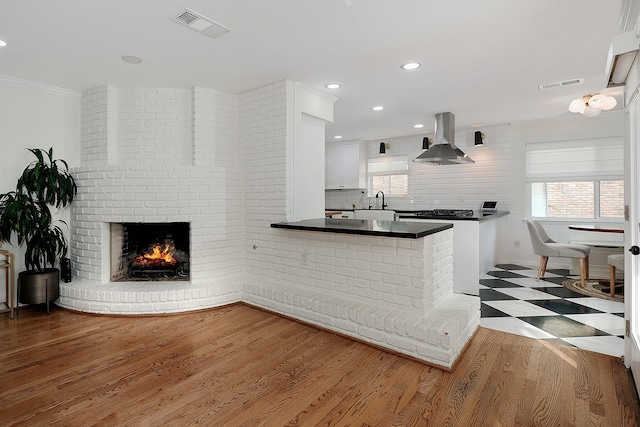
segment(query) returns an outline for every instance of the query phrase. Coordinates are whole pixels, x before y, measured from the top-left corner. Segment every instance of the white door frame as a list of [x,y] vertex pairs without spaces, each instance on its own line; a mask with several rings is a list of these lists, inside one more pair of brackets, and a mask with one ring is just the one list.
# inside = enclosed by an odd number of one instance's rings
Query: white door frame
[[638,98],[638,87],[636,87],[626,106],[625,170],[625,203],[627,213],[625,217],[625,320],[627,325],[625,335],[625,365],[631,369],[637,389],[640,389],[640,257],[631,255],[628,250],[632,246],[640,246],[640,150],[638,146],[640,139],[640,102]]

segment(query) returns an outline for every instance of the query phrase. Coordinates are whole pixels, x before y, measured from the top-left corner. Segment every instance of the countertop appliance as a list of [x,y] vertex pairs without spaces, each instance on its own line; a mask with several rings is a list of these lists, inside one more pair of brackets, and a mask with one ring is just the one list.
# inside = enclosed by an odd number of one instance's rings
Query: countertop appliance
[[493,213],[497,212],[497,201],[484,201],[480,209],[481,212],[486,213]]

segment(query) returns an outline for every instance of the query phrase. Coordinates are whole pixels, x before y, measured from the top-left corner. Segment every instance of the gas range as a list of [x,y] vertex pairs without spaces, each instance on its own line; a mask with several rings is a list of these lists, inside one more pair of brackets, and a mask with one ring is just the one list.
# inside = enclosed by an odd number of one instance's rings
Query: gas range
[[416,217],[469,217],[474,215],[474,211],[466,209],[435,209],[431,210],[416,211],[415,213]]

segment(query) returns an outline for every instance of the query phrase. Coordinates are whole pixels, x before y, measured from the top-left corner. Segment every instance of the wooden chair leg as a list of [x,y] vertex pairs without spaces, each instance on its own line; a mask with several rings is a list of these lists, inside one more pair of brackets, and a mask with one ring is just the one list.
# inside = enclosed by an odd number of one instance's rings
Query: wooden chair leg
[[581,283],[581,287],[586,287],[586,280],[588,276],[588,272],[587,268],[588,264],[588,258],[580,258],[579,262],[580,272]]
[[538,272],[537,276],[536,281],[539,281],[541,277],[543,277],[545,273],[548,260],[548,257],[544,256],[541,256],[540,261]]
[[616,271],[615,266],[611,265],[609,267],[610,273],[610,292],[611,296],[615,296],[615,289]]
[[590,276],[589,275],[589,256],[585,257],[585,279],[588,280],[589,280]]

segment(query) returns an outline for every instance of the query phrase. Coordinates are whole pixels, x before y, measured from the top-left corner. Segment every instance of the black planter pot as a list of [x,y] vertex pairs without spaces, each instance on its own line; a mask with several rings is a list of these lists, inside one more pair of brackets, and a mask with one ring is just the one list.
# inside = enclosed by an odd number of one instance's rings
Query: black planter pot
[[58,269],[53,268],[49,268],[42,271],[29,270],[19,273],[18,282],[18,302],[24,304],[47,304],[47,313],[49,313],[49,302],[55,301],[59,296],[59,288],[60,274]]

